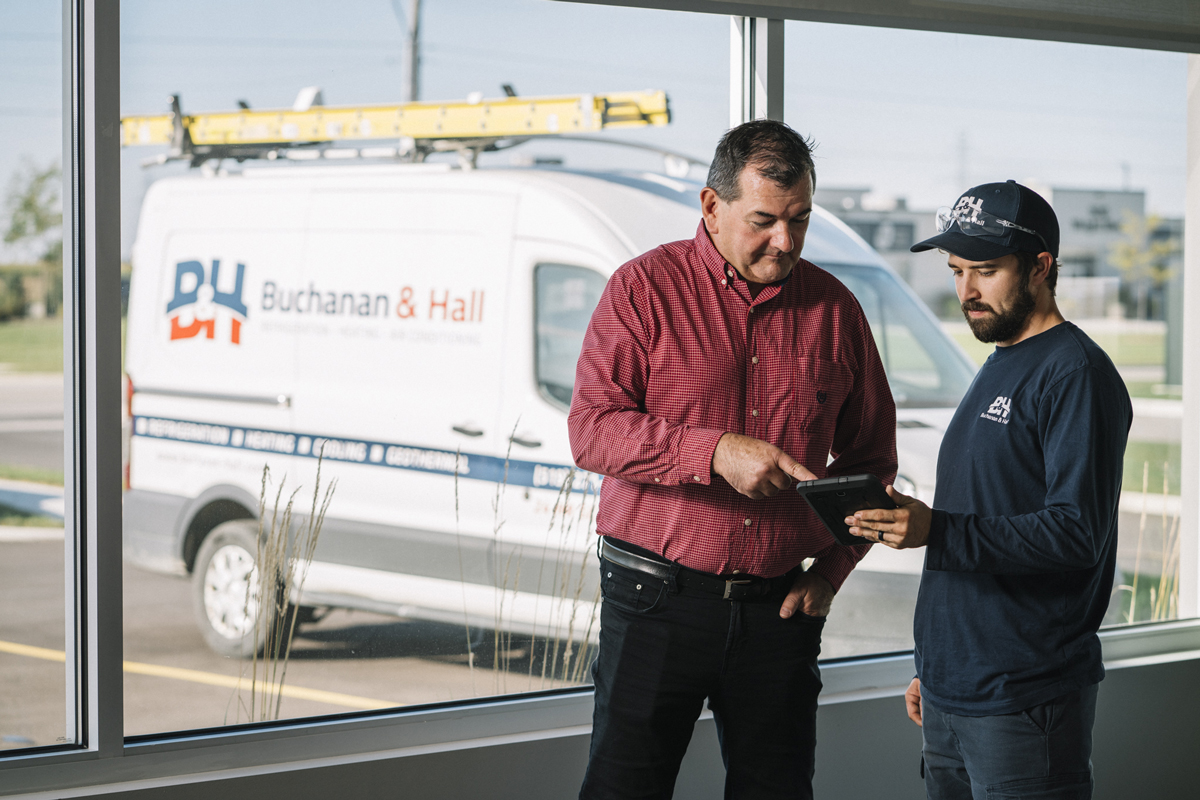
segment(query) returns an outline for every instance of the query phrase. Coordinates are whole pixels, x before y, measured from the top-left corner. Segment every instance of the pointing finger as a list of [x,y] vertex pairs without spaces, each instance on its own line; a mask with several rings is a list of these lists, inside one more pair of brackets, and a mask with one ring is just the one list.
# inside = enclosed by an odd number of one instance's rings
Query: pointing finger
[[786,453],[782,453],[778,460],[778,465],[794,479],[800,481],[816,480],[817,476]]

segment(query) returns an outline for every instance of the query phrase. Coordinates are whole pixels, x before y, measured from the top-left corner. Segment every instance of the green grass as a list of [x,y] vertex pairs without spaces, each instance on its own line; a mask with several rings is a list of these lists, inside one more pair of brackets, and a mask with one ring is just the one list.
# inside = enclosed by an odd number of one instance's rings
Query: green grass
[[1182,400],[1182,386],[1165,386],[1159,383],[1127,380],[1126,385],[1131,397]]
[[1158,334],[1134,333],[1122,333],[1120,334],[1093,334],[1092,338],[1110,357],[1117,366],[1159,366],[1165,364],[1165,336]]
[[4,504],[0,502],[0,526],[44,527],[59,528],[64,525],[61,520],[42,515],[28,513]]
[[15,371],[26,372],[63,372],[63,318],[48,318],[39,320],[14,320],[0,324],[0,363]]
[[[1123,487],[1125,491],[1143,492],[1144,484],[1148,493],[1156,495],[1162,494],[1165,473],[1168,484],[1168,493],[1172,495],[1180,495],[1180,484],[1179,469],[1181,461],[1181,444],[1152,442],[1130,441],[1127,445],[1124,460]],[[1147,463],[1149,464],[1149,479],[1144,483],[1144,470]]]
[[[17,320],[0,323],[0,370],[5,368],[20,372],[62,372],[63,324],[62,317],[38,320]],[[121,319],[122,369],[124,360],[127,320]]]
[[0,464],[0,479],[27,481],[57,486],[64,486],[64,472],[17,465],[10,465]]
[[[1131,333],[1099,334],[1092,336],[1093,340],[1103,348],[1117,366],[1158,366],[1163,364],[1165,359],[1165,337],[1159,334]],[[980,342],[967,330],[956,330],[951,336],[976,363],[981,365],[994,350],[994,345]]]

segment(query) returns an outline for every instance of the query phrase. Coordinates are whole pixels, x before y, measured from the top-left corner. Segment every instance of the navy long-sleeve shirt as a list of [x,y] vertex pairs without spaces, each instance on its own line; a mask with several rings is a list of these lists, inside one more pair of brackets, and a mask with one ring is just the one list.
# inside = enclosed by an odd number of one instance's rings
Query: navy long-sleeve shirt
[[1114,578],[1123,456],[1133,412],[1126,388],[1108,356],[1076,326],[1066,322],[1016,345],[997,348],[978,373],[947,430],[939,454],[934,512],[914,622],[916,662],[924,699],[943,711],[971,716],[1012,713],[1100,681],[1104,674],[1097,632],[1107,608]]

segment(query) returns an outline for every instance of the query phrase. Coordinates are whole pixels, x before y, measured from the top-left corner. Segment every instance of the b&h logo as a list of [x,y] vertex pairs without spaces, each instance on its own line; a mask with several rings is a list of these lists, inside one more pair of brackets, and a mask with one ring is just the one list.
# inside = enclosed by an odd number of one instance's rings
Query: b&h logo
[[1011,409],[1011,397],[998,396],[980,417],[991,421],[1007,425],[1009,421]]
[[[242,298],[245,270],[245,264],[237,263],[233,291],[223,292],[217,288],[220,272],[220,261],[214,258],[206,277],[204,265],[197,261],[185,261],[177,263],[174,284],[174,293],[166,309],[170,319],[170,340],[193,338],[204,332],[207,339],[215,339],[219,307],[228,310],[229,326],[229,342],[240,345],[240,327],[247,317],[247,308]],[[192,322],[180,322],[190,316]]]
[[980,222],[979,216],[982,211],[982,199],[973,197],[961,197],[956,205],[954,212],[955,218],[968,222],[972,222],[976,223]]

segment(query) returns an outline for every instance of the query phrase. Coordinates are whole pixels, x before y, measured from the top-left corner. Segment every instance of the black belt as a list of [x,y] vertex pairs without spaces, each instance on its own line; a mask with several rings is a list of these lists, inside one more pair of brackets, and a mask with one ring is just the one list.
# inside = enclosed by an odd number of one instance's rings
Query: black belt
[[603,535],[599,547],[599,555],[610,562],[664,581],[669,580],[674,572],[675,583],[681,587],[719,596],[728,600],[760,598],[770,595],[779,582],[785,580],[788,576],[775,579],[769,579],[748,575],[729,578],[693,570],[656,555],[635,553],[625,548],[630,546],[623,542],[624,548]]

